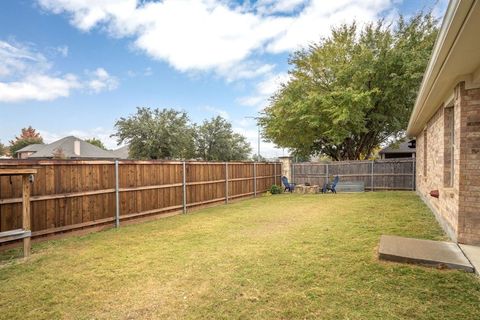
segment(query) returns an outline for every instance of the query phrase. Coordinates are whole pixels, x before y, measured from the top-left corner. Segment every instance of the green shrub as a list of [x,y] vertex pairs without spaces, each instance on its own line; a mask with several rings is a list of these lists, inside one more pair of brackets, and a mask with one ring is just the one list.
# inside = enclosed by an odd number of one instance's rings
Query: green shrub
[[269,192],[272,194],[281,194],[282,192],[282,188],[276,185],[272,185],[270,188]]

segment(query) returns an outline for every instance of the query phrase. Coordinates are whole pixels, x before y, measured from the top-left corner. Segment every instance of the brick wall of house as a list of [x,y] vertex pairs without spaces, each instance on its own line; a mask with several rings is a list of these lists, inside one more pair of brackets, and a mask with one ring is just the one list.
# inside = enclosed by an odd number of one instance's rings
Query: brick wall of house
[[[480,245],[480,89],[466,89],[463,81],[454,88],[454,109],[440,107],[436,113],[428,122],[424,132],[418,135],[416,140],[417,160],[417,191],[434,213],[445,231],[453,240],[462,243]],[[451,162],[450,151],[453,151],[453,176],[449,176],[451,171],[449,167]],[[433,190],[439,190],[439,198],[433,198],[429,193]],[[449,149],[450,141],[454,142],[454,149]],[[454,131],[454,137],[449,131],[452,126]],[[450,122],[453,116],[454,125]]]
[[463,243],[480,245],[480,88],[465,90],[465,86],[462,82],[456,89],[456,103],[459,106],[460,114],[459,118],[461,123],[460,134],[460,181],[459,218],[458,242]]
[[[456,241],[458,232],[458,207],[459,193],[458,184],[459,180],[458,169],[458,160],[459,156],[458,147],[455,151],[455,164],[453,187],[444,187],[444,152],[445,144],[444,135],[445,119],[444,114],[445,110],[442,106],[426,125],[425,131],[417,136],[416,142],[417,166],[417,191],[434,213],[437,219],[450,238]],[[439,190],[440,198],[435,198],[429,195],[432,190]]]

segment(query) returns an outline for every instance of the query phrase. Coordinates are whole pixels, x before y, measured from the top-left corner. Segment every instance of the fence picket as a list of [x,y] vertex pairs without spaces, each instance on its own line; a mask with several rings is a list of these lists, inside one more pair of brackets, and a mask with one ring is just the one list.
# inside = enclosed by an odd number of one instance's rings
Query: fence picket
[[341,181],[363,181],[365,185],[365,189],[376,190],[414,190],[415,186],[415,159],[385,159],[387,160],[364,161],[343,161],[324,163],[292,163],[292,179],[294,183],[299,184],[309,183],[313,185],[322,185],[328,182],[330,176],[339,176]]
[[[159,214],[166,214],[217,203],[224,203],[234,199],[253,196],[268,190],[276,174],[276,163],[230,162],[136,161],[126,160],[114,161],[42,160],[0,160],[0,168],[37,168],[38,173],[32,187],[31,199],[32,203],[32,233],[34,237],[77,230],[87,228],[119,225],[121,221]],[[21,180],[0,177],[0,232],[18,228],[21,215]]]

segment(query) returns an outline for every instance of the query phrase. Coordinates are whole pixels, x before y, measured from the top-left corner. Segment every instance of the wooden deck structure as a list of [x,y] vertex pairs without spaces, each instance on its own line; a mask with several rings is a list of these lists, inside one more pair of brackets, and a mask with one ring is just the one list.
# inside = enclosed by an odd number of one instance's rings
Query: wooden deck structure
[[22,228],[4,231],[5,232],[0,232],[0,243],[21,239],[23,239],[23,249],[24,257],[29,257],[31,250],[31,216],[30,191],[31,193],[30,183],[33,181],[32,176],[37,173],[37,169],[0,169],[0,176],[21,176],[22,186],[22,195],[21,199],[22,209]]

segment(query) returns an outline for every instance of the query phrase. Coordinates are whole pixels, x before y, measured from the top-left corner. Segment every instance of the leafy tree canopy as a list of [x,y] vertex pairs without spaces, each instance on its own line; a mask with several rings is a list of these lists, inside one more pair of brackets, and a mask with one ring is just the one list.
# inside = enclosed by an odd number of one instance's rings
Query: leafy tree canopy
[[401,16],[395,25],[388,24],[383,20],[367,25],[361,30],[355,23],[332,29],[332,34],[327,38],[293,54],[288,61],[291,66],[290,79],[271,99],[271,103],[265,110],[260,120],[266,138],[284,148],[288,148],[298,155],[324,154],[335,160],[356,159],[368,158],[376,147],[390,138],[400,136],[405,129],[437,34],[437,24],[431,14],[420,13],[407,20]]
[[54,159],[67,159],[67,158],[63,149],[62,148],[58,148],[54,150],[53,151],[52,155]]
[[233,132],[231,124],[220,116],[218,116],[209,120],[205,120],[201,125],[196,128],[195,143],[197,157],[208,161],[221,161],[242,160],[246,160],[251,152],[251,148],[244,136]]
[[153,109],[142,107],[137,109],[137,113],[125,118],[121,118],[116,122],[115,127],[118,132],[112,136],[116,137],[119,144],[124,142],[128,143],[131,157],[138,159],[179,159],[192,158],[194,155],[194,129],[190,122],[186,113],[171,109]]
[[266,158],[261,155],[253,154],[255,155],[252,155],[251,159],[254,161],[259,162],[265,162],[266,160]]
[[7,155],[9,151],[7,147],[2,143],[0,141],[0,156]]
[[86,139],[85,142],[89,143],[98,147],[104,150],[108,150],[107,149],[101,140],[96,138],[92,138],[90,139]]
[[12,155],[15,155],[17,151],[29,145],[34,144],[43,144],[43,139],[40,134],[41,133],[36,132],[36,130],[30,126],[27,128],[23,128],[21,129],[21,133],[20,135],[15,137],[15,139],[10,141],[10,146],[9,148]]

